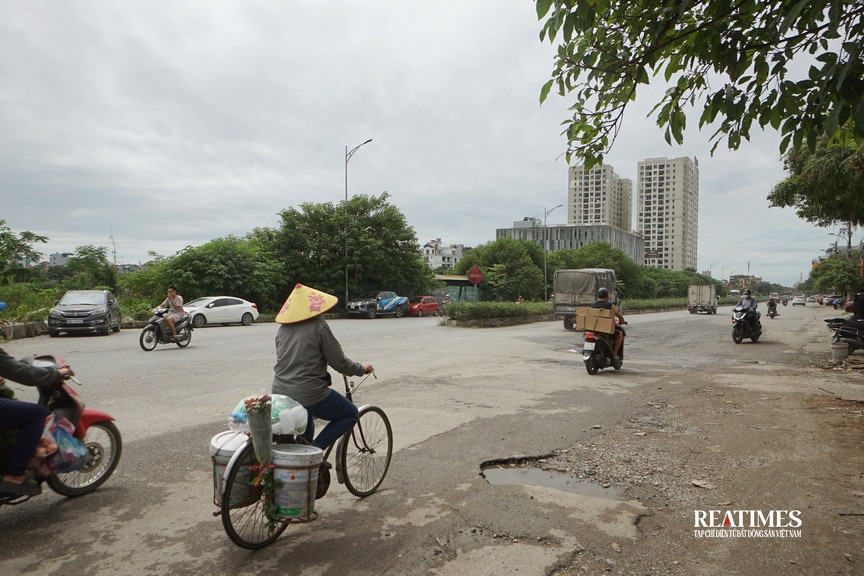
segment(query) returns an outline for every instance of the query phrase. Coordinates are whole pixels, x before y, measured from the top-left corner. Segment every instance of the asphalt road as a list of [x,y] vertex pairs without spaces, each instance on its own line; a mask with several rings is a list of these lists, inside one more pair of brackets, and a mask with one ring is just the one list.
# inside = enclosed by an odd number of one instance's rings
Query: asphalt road
[[[828,331],[812,337],[829,310],[788,306],[775,321],[764,319],[766,334],[757,345],[732,343],[728,307],[712,316],[673,312],[631,316],[623,370],[587,375],[580,358],[581,336],[552,321],[497,329],[447,328],[436,318],[417,318],[329,321],[350,358],[374,364],[378,379],[367,379],[354,401],[382,406],[392,421],[395,438],[393,464],[379,493],[360,501],[336,484],[317,506],[321,518],[307,525],[291,526],[275,544],[255,553],[234,547],[214,514],[209,438],[224,430],[230,409],[244,396],[270,389],[276,324],[196,329],[188,349],[164,345],[149,353],[139,349],[137,329],[107,336],[41,337],[7,343],[4,347],[12,355],[52,352],[66,358],[84,384],[79,390],[89,406],[112,413],[124,439],[124,455],[114,476],[93,495],[67,500],[49,491],[20,507],[0,509],[0,533],[6,543],[0,563],[0,574],[30,573],[66,575],[217,574],[543,574],[577,547],[576,522],[595,522],[612,533],[632,531],[639,504],[540,487],[489,484],[479,473],[481,463],[520,454],[544,454],[597,434],[651,386],[711,366],[769,363],[805,366],[810,358],[828,357]],[[34,399],[34,390],[18,387],[19,398]]]

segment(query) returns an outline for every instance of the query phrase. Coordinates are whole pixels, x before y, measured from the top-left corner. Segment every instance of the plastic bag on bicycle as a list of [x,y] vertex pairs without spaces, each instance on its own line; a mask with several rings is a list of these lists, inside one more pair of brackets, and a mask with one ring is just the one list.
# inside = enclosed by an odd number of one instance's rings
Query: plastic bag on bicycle
[[[303,406],[288,396],[277,394],[271,394],[271,417],[274,434],[302,434],[306,429],[308,414]],[[229,416],[228,425],[230,430],[249,432],[248,420],[245,405],[246,397],[238,403]],[[248,397],[249,398],[258,396],[257,395]]]

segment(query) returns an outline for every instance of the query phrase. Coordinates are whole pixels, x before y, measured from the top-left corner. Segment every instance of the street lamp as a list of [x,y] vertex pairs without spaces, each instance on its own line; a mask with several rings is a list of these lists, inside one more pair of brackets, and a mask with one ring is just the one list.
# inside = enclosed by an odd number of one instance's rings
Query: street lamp
[[713,263],[709,265],[709,278],[710,276],[713,280],[713,266],[719,264],[717,263]]
[[348,295],[348,280],[349,276],[348,269],[349,265],[348,254],[348,208],[347,204],[348,200],[348,162],[357,150],[364,145],[369,143],[373,140],[371,138],[356,146],[349,151],[347,145],[345,148],[345,218],[345,299],[344,303],[347,311]]
[[543,235],[544,261],[544,302],[548,300],[548,292],[547,269],[547,261],[548,241],[546,224],[546,220],[549,214],[556,209],[562,207],[564,204],[560,204],[552,208],[544,211]]

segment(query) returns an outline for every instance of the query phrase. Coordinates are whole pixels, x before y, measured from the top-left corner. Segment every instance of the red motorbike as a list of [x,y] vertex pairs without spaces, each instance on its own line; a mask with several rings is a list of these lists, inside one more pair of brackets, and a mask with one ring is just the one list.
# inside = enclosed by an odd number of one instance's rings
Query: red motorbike
[[[71,378],[49,386],[39,387],[39,403],[59,418],[65,418],[75,427],[72,435],[83,443],[87,450],[86,462],[79,468],[70,472],[45,472],[43,466],[33,472],[35,481],[39,483],[46,482],[52,490],[64,496],[73,497],[83,495],[94,491],[110,477],[116,468],[122,452],[122,439],[112,416],[104,412],[85,407],[82,399],[70,384],[73,382],[81,386],[81,381]],[[26,360],[36,366],[59,368],[67,366],[61,358],[50,355],[41,355]],[[0,494],[0,506],[21,504],[31,497],[23,495]]]

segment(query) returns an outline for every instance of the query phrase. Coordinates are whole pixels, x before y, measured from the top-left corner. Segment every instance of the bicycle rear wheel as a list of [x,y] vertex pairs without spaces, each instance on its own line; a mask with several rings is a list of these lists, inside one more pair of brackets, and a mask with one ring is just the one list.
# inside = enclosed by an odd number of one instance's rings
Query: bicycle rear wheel
[[254,452],[253,444],[250,442],[243,446],[235,464],[227,475],[224,492],[221,496],[221,515],[224,529],[231,540],[239,546],[248,549],[259,549],[275,541],[287,527],[288,523],[283,521],[270,521],[265,511],[266,499],[261,488],[253,485],[258,473],[249,469],[259,464]]
[[360,410],[358,420],[352,429],[344,435],[338,448],[338,457],[343,474],[346,487],[355,496],[364,497],[374,493],[380,485],[388,470],[392,454],[393,435],[389,420],[383,410],[375,406],[366,406]]

